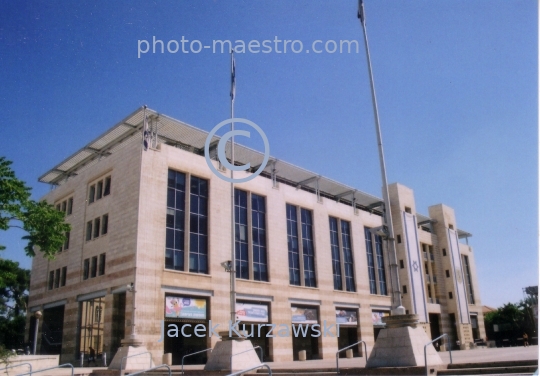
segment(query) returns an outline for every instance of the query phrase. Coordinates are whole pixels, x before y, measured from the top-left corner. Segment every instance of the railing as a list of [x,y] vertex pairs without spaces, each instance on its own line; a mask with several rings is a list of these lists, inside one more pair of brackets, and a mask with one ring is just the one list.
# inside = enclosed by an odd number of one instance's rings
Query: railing
[[[141,352],[143,353],[139,353],[128,356],[123,357],[121,360],[121,362],[120,375],[124,375],[124,360],[128,360],[126,359],[129,358],[141,355],[148,354],[150,359],[149,366],[151,369],[152,365],[152,356],[150,352]],[[126,361],[126,365],[127,367],[127,363]]]
[[53,367],[42,369],[37,370],[35,371],[31,371],[28,373],[19,374],[16,376],[19,376],[32,375],[32,374],[50,370],[60,368],[69,367],[67,366],[71,367],[71,376],[75,375],[74,374],[74,368],[72,364],[68,363],[66,364],[64,364]]
[[365,350],[365,356],[367,361],[368,354],[367,351],[367,346],[365,341],[361,340],[353,344],[341,349],[336,352],[336,373],[340,374],[339,373],[339,353],[355,346],[363,342]]
[[130,373],[129,376],[131,376],[140,375],[149,371],[155,370],[161,368],[165,368],[165,366],[168,370],[168,375],[170,376],[172,375],[171,370],[171,369],[167,364],[164,364],[154,367],[141,371],[139,371],[135,373]]
[[[233,353],[230,357],[231,371],[232,373],[232,358],[237,355],[239,355],[250,351],[253,349],[248,349],[241,352],[234,354]],[[263,350],[260,346],[256,346],[252,348],[254,349],[252,350],[258,349],[256,348],[260,349],[261,355],[261,362],[265,361],[263,360]]]
[[212,351],[212,348],[208,348],[208,349],[203,350],[188,354],[183,356],[182,361],[182,366],[181,370],[183,376],[184,373],[184,359],[187,357],[197,354],[209,351]]
[[451,349],[449,345],[449,341],[448,336],[447,334],[443,334],[425,345],[424,348],[425,371],[425,375],[428,376],[427,357],[427,346],[428,346],[435,342],[444,337],[446,338],[446,342],[450,356],[450,364],[452,364],[452,360]]
[[[32,371],[32,367],[31,363],[19,363],[21,364],[11,365],[13,366],[9,366],[5,365],[7,366],[3,369],[7,371],[7,369],[14,368],[25,365],[28,365],[30,369],[30,374]],[[6,373],[7,375],[7,372]]]
[[261,364],[250,368],[235,372],[228,375],[226,376],[236,376],[241,375],[244,373],[257,369],[262,367],[266,367],[268,370],[268,375],[271,376],[272,376],[272,371],[270,367],[265,363],[261,363]]

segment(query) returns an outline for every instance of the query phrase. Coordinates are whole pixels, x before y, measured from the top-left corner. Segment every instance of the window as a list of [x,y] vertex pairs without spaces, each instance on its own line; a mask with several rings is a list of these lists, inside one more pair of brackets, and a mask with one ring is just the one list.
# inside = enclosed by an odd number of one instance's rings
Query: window
[[166,227],[166,245],[165,266],[167,269],[180,270],[184,270],[185,229],[185,174],[169,170],[168,175],[167,202]]
[[448,255],[446,254],[446,250],[444,247],[442,250],[443,257],[444,256]]
[[103,181],[99,181],[96,186],[96,200],[98,200],[102,198],[103,185]]
[[208,256],[208,250],[207,245],[208,241],[207,224],[208,219],[207,212],[208,188],[208,181],[197,177],[191,176],[190,181],[190,234],[189,241],[190,245],[189,264],[189,271],[197,273],[208,273],[208,267],[207,262]]
[[253,279],[260,281],[268,281],[266,232],[266,206],[265,197],[254,194],[251,194],[251,199],[252,233],[253,259]]
[[[287,227],[289,260],[289,270],[290,284],[299,286],[316,287],[315,264],[313,237],[313,231],[312,212],[306,209],[287,204],[286,208],[287,216]],[[299,242],[299,232],[301,235],[301,242]],[[300,216],[300,222],[298,222],[298,216]],[[303,274],[303,278],[299,277]]]
[[63,250],[67,250],[69,249],[70,239],[70,233],[69,231],[65,233],[65,241],[63,246]]
[[450,273],[449,270],[445,270],[446,276],[448,279],[450,277]]
[[100,218],[99,217],[94,220],[94,232],[93,237],[96,238],[100,236],[100,232],[101,226]]
[[473,289],[472,280],[470,270],[469,259],[467,255],[463,255],[463,261],[465,277],[465,281],[466,283],[468,300],[469,304],[475,304],[474,294]]
[[403,294],[407,294],[407,287],[408,286],[404,285],[402,287]]
[[56,269],[55,274],[54,284],[54,288],[59,288],[60,284],[60,269]]
[[71,198],[65,199],[61,202],[57,203],[55,206],[57,211],[59,211],[63,212],[67,215],[71,215],[73,210],[73,197],[69,197]]
[[449,229],[453,230],[454,228],[453,224],[449,224]]
[[374,262],[372,242],[372,234],[369,228],[364,227],[366,247],[367,258],[368,273],[370,288],[370,294],[377,294],[377,287],[375,273]]
[[352,252],[350,233],[350,223],[333,217],[329,217],[332,262],[334,281],[334,290],[343,290],[342,271],[343,270],[345,278],[344,283],[346,292],[347,291],[355,292],[354,267]]
[[97,256],[95,256],[91,258],[91,264],[90,277],[92,278],[96,277],[97,273]]
[[387,288],[385,266],[383,252],[383,242],[381,236],[373,234],[370,228],[365,227],[364,232],[366,244],[366,249],[368,265],[368,274],[370,286],[370,293],[372,294],[387,295]]
[[404,262],[401,258],[401,260],[399,260],[400,268],[403,269],[404,269]]
[[85,259],[84,261],[83,272],[83,280],[85,280],[89,278],[89,259]]
[[86,241],[88,241],[92,239],[92,221],[88,221],[87,223],[86,230]]
[[106,257],[105,253],[103,253],[99,255],[99,268],[98,275],[100,275],[100,276],[105,274],[105,263]]
[[89,203],[93,203],[95,200],[95,185],[91,185],[89,190],[89,194],[88,201]]
[[108,214],[104,214],[102,218],[102,235],[104,235],[108,233],[108,221],[109,217]]
[[387,291],[385,271],[384,261],[383,254],[383,247],[382,240],[381,236],[376,235],[375,238],[376,251],[377,263],[377,273],[379,284],[379,295],[387,295]]
[[247,192],[235,189],[235,240],[236,278],[249,279],[248,241],[247,231],[248,225],[248,221],[247,214],[248,210],[247,205]]
[[63,201],[62,204],[61,211],[65,213],[66,213],[67,209],[67,201]]
[[54,286],[54,271],[50,271],[49,274],[48,286],[48,290],[52,290]]
[[61,211],[61,204],[60,203],[56,205],[56,209],[57,211]]
[[397,236],[397,243],[401,243],[401,236],[399,233]]
[[453,293],[451,292],[449,292],[449,299],[453,299]]
[[62,287],[66,285],[67,273],[67,267],[62,267],[61,272],[61,277],[60,286]]
[[412,212],[410,207],[405,207],[405,212],[411,214]]
[[110,195],[111,189],[111,178],[110,176],[105,178],[104,190],[103,191],[103,196],[107,196]]
[[67,210],[67,215],[71,215],[73,210],[73,197],[72,197],[68,199]]

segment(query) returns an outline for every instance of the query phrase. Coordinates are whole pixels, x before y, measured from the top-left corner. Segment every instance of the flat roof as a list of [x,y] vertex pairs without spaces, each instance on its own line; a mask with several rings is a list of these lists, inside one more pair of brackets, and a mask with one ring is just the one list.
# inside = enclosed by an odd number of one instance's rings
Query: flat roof
[[[39,177],[40,182],[56,185],[60,185],[68,179],[112,154],[135,141],[142,142],[142,129],[144,125],[144,107],[140,107],[132,113],[92,141]],[[338,201],[346,202],[352,205],[353,201],[361,208],[367,209],[375,206],[384,199],[369,194],[331,179],[294,165],[271,156],[262,173],[263,176],[270,177],[274,171],[277,180],[304,190],[315,191],[317,184],[321,196]],[[203,155],[205,142],[209,132],[200,129],[150,109],[146,107],[146,112],[149,120],[157,124],[158,141],[190,151],[197,154]],[[256,169],[263,162],[264,154],[235,142],[235,162],[241,164],[249,163]],[[427,216],[417,213],[419,222],[430,220]],[[210,144],[217,143],[221,137],[214,135]],[[230,146],[225,152],[230,158]],[[471,235],[458,229],[458,233]],[[379,210],[374,209],[373,212],[380,214]]]

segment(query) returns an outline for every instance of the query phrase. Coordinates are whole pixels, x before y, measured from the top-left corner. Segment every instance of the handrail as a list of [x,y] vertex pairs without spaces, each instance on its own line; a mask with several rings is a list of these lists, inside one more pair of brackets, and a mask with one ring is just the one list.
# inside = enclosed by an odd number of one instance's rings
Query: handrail
[[[252,349],[248,349],[241,352],[234,354],[233,353],[230,357],[231,371],[232,373],[232,358],[237,355],[238,355],[251,351]],[[257,346],[253,347],[253,350],[254,350],[258,348],[261,350],[261,362],[265,361],[263,360],[263,350],[260,346]]]
[[171,369],[167,364],[163,364],[158,366],[157,366],[141,371],[139,371],[135,373],[130,373],[129,376],[133,376],[143,374],[143,373],[157,369],[166,367],[168,370],[168,375],[170,376],[172,375],[171,370]]
[[262,367],[266,367],[268,370],[268,375],[271,376],[272,376],[272,371],[270,367],[265,363],[260,363],[262,364],[253,367],[232,373],[226,376],[237,376],[242,374]]
[[444,337],[446,337],[446,344],[447,344],[450,356],[450,364],[452,364],[452,361],[451,348],[449,345],[449,338],[447,334],[446,333],[440,336],[428,343],[424,346],[424,350],[425,370],[425,375],[428,376],[427,357],[427,346]]
[[184,358],[197,354],[208,351],[212,351],[212,348],[208,348],[208,349],[203,350],[188,354],[183,356],[182,361],[182,366],[181,370],[183,376],[184,373]]
[[71,376],[75,375],[74,374],[74,368],[72,364],[68,363],[65,364],[59,365],[54,367],[44,368],[46,369],[41,369],[27,373],[19,374],[16,376],[32,375],[32,374],[50,370],[58,368],[68,367],[67,366],[71,367]]
[[366,361],[368,356],[367,350],[367,346],[365,341],[362,340],[355,343],[344,348],[340,349],[336,352],[336,373],[340,374],[339,373],[339,353],[350,348],[362,343],[364,344],[366,356]]
[[[27,362],[23,363],[21,363],[10,366],[5,365],[7,366],[3,369],[7,371],[7,369],[11,368],[20,367],[18,366],[28,365],[30,369],[30,372],[32,372],[32,364]],[[7,372],[6,373],[7,375]]]
[[[149,367],[152,367],[152,356],[150,352],[140,352],[142,353],[132,354],[134,355],[124,356],[121,360],[120,376],[121,375],[125,374],[123,373],[124,369],[123,368],[124,360],[128,358],[146,354],[149,354],[150,356],[150,360]],[[127,363],[126,361],[126,365],[127,367]]]

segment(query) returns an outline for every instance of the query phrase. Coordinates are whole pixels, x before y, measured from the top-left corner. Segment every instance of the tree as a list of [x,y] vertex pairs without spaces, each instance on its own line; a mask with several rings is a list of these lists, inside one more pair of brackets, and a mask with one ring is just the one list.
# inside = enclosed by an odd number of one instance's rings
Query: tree
[[[53,259],[65,241],[66,232],[70,231],[70,225],[64,222],[64,213],[57,210],[51,205],[44,201],[36,202],[30,198],[31,190],[24,182],[18,179],[11,167],[12,162],[0,156],[0,230],[7,230],[15,227],[23,229],[28,234],[22,238],[28,241],[25,250],[26,254],[31,257],[35,256],[36,245],[45,257]],[[0,251],[6,248],[0,245]]]
[[10,260],[0,259],[0,289],[0,345],[8,349],[18,349],[23,348],[24,340],[25,324],[26,320],[25,316],[27,307],[30,278],[30,271],[26,269],[20,268],[19,263]]

